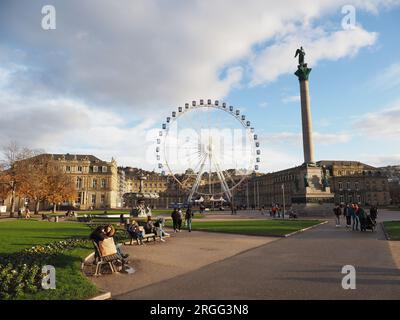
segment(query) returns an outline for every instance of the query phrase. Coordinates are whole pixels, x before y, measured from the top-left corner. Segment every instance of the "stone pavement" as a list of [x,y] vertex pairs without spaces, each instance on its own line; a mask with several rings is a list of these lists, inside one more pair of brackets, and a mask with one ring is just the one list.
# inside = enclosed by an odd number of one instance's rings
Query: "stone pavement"
[[[105,274],[99,277],[89,277],[98,287],[104,291],[110,291],[113,296],[129,292],[137,288],[139,288],[170,279],[178,278],[185,274],[189,273],[216,262],[276,240],[279,238],[250,236],[234,235],[218,233],[198,232],[194,231],[190,233],[184,229],[182,232],[175,234],[171,233],[171,237],[167,238],[165,244],[159,241],[146,243],[146,241],[144,246],[130,245],[122,246],[123,251],[130,254],[131,261],[130,265],[136,270],[134,274],[123,274],[119,273],[112,275]],[[93,272],[89,266],[84,268],[85,273]]]
[[[390,250],[396,252],[399,246],[392,247],[385,238],[380,226],[375,233],[363,233],[350,231],[345,228],[335,228],[334,221],[329,223],[288,238],[262,245],[173,278],[154,283],[145,287],[137,288],[120,295],[114,295],[114,299],[335,299],[400,299],[400,272]],[[353,265],[357,272],[356,290],[343,290],[341,286],[342,277],[341,270],[344,265]],[[400,213],[381,211],[379,220],[400,220]],[[179,264],[183,265],[187,264],[187,258],[179,260]],[[228,247],[235,246],[227,241]],[[192,260],[196,259],[196,255],[192,254]],[[140,277],[139,269],[136,276]]]

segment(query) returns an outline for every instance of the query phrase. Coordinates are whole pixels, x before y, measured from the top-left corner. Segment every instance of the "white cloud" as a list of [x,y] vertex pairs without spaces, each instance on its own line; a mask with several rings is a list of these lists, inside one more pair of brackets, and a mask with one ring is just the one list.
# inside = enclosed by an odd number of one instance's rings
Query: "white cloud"
[[295,63],[294,54],[296,48],[303,46],[306,52],[305,61],[314,67],[320,60],[335,60],[349,56],[354,56],[361,48],[373,45],[376,41],[378,35],[374,32],[369,32],[357,26],[354,30],[342,30],[330,33],[318,28],[311,29],[306,27],[287,35],[282,36],[278,41],[264,49],[260,54],[255,57],[251,64],[253,71],[252,84],[257,85],[276,80],[280,75],[293,73]]
[[368,113],[360,117],[355,121],[354,125],[359,128],[362,133],[370,138],[375,139],[400,139],[400,101],[397,101],[391,106],[382,110]]
[[301,102],[300,101],[300,95],[294,95],[290,96],[286,96],[282,98],[282,102],[285,103]]
[[362,161],[376,167],[382,167],[390,165],[400,165],[400,153],[396,153],[398,154],[386,155],[381,155],[361,154],[360,157],[365,160]]
[[[0,15],[0,28],[13,37],[13,47],[0,46],[0,60],[6,67],[15,62],[28,67],[26,71],[13,74],[13,86],[26,94],[41,91],[51,94],[74,96],[109,109],[124,108],[148,115],[151,108],[168,108],[192,99],[207,98],[221,98],[242,81],[244,71],[241,66],[253,58],[253,84],[271,81],[281,74],[291,72],[295,63],[292,56],[295,48],[302,42],[308,52],[306,57],[311,63],[321,59],[336,59],[356,53],[360,48],[373,43],[377,35],[359,28],[351,32],[339,31],[331,34],[312,26],[314,21],[338,10],[342,4],[355,3],[357,8],[373,11],[383,5],[394,5],[385,1],[345,1],[327,0],[322,2],[289,0],[285,2],[250,0],[244,5],[241,0],[213,1],[168,2],[153,0],[120,1],[116,3],[108,1],[88,0],[83,3],[77,1],[55,2],[58,14],[57,29],[53,31],[43,31],[38,21],[36,4],[13,2]],[[268,41],[276,42],[260,54],[252,48]],[[312,35],[307,35],[297,32],[298,28]]]

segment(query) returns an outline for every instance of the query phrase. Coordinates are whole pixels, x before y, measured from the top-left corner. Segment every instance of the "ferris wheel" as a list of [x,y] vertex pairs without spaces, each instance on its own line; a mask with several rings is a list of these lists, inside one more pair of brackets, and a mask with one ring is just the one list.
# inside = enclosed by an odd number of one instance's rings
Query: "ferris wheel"
[[223,102],[209,100],[193,101],[173,110],[162,125],[157,138],[156,155],[159,169],[162,175],[169,175],[175,180],[180,188],[188,193],[188,203],[194,201],[196,197],[205,198],[212,201],[231,201],[233,192],[242,182],[259,169],[261,151],[258,137],[252,124],[241,111]]

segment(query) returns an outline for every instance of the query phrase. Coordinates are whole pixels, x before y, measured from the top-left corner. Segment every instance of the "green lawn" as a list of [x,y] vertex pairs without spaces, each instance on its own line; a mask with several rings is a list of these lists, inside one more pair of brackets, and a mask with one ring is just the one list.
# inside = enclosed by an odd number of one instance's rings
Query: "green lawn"
[[[264,236],[285,236],[285,235],[320,223],[322,221],[316,220],[264,220],[235,220],[233,221],[193,221],[192,226],[193,230],[214,232],[238,234]],[[171,226],[170,221],[167,225]]]
[[91,230],[84,224],[76,223],[58,223],[45,221],[25,220],[18,220],[16,221],[6,221],[0,222],[0,254],[17,252],[25,248],[28,248],[40,244],[45,244],[66,239],[73,237],[87,237]]
[[[0,255],[7,254],[13,254],[18,252],[25,248],[29,248],[35,245],[46,244],[59,241],[66,239],[80,237],[87,238],[91,230],[85,224],[75,223],[60,223],[23,220],[18,221],[8,221],[0,222]],[[26,295],[20,299],[83,299],[95,295],[98,291],[96,287],[87,279],[81,273],[80,266],[82,259],[88,255],[94,249],[89,245],[69,250],[51,257],[48,263],[52,265],[56,268],[56,290],[42,290],[34,294]]]
[[390,238],[390,240],[395,240],[399,241],[400,239],[400,221],[385,221],[384,224],[385,229],[388,234]]

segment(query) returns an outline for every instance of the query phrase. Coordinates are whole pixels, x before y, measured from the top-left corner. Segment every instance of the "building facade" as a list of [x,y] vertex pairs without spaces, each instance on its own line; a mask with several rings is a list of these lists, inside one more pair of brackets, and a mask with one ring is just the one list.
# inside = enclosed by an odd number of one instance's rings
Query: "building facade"
[[51,154],[52,159],[60,165],[65,173],[71,176],[75,182],[77,194],[76,199],[72,205],[82,210],[93,209],[106,209],[118,207],[119,199],[119,184],[117,166],[116,161],[113,159],[109,162],[101,160],[92,155]]
[[[392,198],[389,187],[388,177],[378,169],[360,162],[352,161],[320,161],[316,164],[324,173],[326,181],[318,181],[314,183],[321,184],[321,187],[333,194],[333,199],[335,203],[343,203],[356,202],[365,205],[374,205],[385,206],[391,204]],[[301,175],[301,166],[288,169],[251,178],[235,196],[235,203],[240,206],[251,207],[259,207],[264,206],[268,207],[275,204],[291,206],[298,190],[309,184],[308,182],[316,178],[312,176],[305,178]],[[323,202],[324,198],[319,200]]]
[[[109,162],[101,160],[93,155],[63,154],[45,154],[50,157],[50,161],[52,161],[63,170],[64,173],[72,177],[75,185],[76,193],[76,199],[71,203],[66,202],[58,204],[59,207],[73,206],[78,209],[82,210],[95,209],[106,209],[118,207],[118,177],[117,166],[115,160]],[[28,199],[23,199],[20,197],[16,197],[16,207],[32,206]],[[40,203],[40,209],[48,209],[52,206],[47,203]],[[5,201],[5,205],[9,208],[11,201],[10,197]]]
[[[313,170],[321,170],[322,174],[305,176],[304,165],[272,173],[254,175],[249,177],[239,186],[233,190],[233,201],[234,205],[251,208],[264,206],[268,207],[272,204],[285,204],[290,207],[304,191],[308,194],[313,194],[313,185],[334,197],[327,200],[314,196],[314,200],[341,203],[357,202],[363,205],[376,205],[383,206],[400,203],[400,184],[393,175],[389,180],[386,171],[355,161],[318,161],[316,167],[308,168],[306,172],[309,173]],[[176,177],[183,184],[183,188],[172,176],[130,167],[118,167],[115,159],[108,162],[91,155],[51,154],[51,160],[57,163],[65,173],[71,176],[75,184],[76,190],[76,199],[72,204],[63,203],[63,205],[72,205],[82,210],[97,209],[128,208],[137,205],[131,200],[126,200],[125,195],[140,192],[140,178],[145,176],[142,193],[157,193],[160,198],[147,200],[148,204],[157,208],[168,208],[173,203],[186,201],[189,193],[193,173],[188,172]],[[206,177],[200,184],[199,191],[216,193],[222,192],[218,179],[211,176],[210,180]],[[16,198],[16,202],[19,207],[25,206],[26,200]],[[41,209],[47,209],[50,204],[42,204]],[[7,199],[4,204],[9,207],[11,199]],[[241,176],[234,176],[234,180],[240,180]],[[213,182],[210,188],[209,181]]]
[[[125,181],[124,194],[137,193],[141,191],[144,193],[157,193],[160,197],[157,199],[150,199],[146,200],[146,203],[156,208],[168,208],[171,202],[181,202],[184,198],[184,194],[183,192],[172,176],[162,175],[153,171],[148,171],[141,169],[129,167],[120,167],[119,170],[124,177]],[[132,198],[124,198],[121,205],[124,207],[132,207],[136,206],[136,201]],[[140,191],[141,179],[142,178],[144,179],[142,184],[143,188]]]

